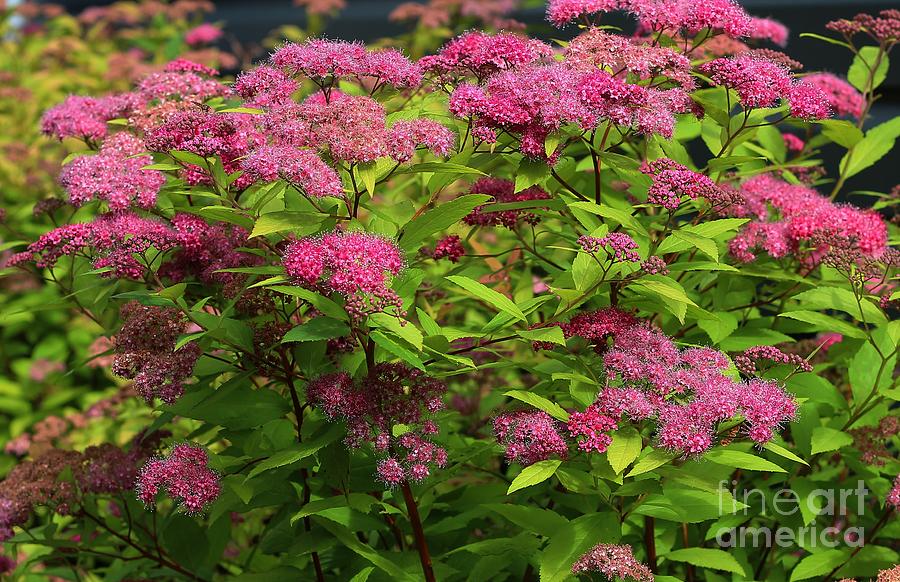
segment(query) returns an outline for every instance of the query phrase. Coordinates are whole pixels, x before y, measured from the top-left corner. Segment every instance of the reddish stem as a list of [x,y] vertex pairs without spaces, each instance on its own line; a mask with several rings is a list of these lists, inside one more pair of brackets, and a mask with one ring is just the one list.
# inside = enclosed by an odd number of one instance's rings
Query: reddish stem
[[413,530],[415,544],[419,554],[424,576],[426,582],[436,582],[429,551],[423,529],[417,505],[408,482],[404,481],[401,485],[401,488],[406,505],[408,514]]

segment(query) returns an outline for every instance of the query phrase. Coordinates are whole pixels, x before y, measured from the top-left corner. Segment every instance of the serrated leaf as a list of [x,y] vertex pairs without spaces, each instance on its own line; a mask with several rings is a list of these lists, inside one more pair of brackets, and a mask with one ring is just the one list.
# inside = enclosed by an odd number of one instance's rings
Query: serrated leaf
[[852,445],[854,441],[852,436],[842,431],[824,426],[814,427],[812,434],[811,447],[812,454],[816,454],[838,450],[846,446]]
[[526,318],[519,307],[504,295],[470,278],[462,276],[455,275],[453,276],[447,276],[446,279],[468,291],[480,299],[486,302],[501,311],[522,321],[526,321]]
[[443,231],[461,220],[475,209],[491,200],[491,196],[483,194],[469,194],[439,205],[425,212],[417,218],[409,222],[404,228],[399,241],[401,247],[408,252],[416,250],[419,245],[429,237],[438,232]]
[[728,449],[713,449],[704,454],[704,458],[717,464],[725,466],[753,471],[779,472],[782,473],[786,472],[783,468],[776,464],[763,458],[744,452]]
[[305,236],[317,232],[324,221],[328,218],[327,214],[312,212],[283,211],[264,214],[257,219],[253,227],[250,238],[264,236],[270,234],[290,231],[300,236]]
[[317,317],[305,323],[293,328],[286,333],[282,339],[281,343],[298,342],[317,341],[343,337],[350,333],[349,327],[342,322],[328,317]]
[[611,442],[607,450],[607,458],[610,465],[618,476],[625,468],[639,456],[643,445],[641,435],[632,427],[625,427],[613,433]]
[[[854,57],[847,74],[847,81],[862,93],[877,88],[885,79],[887,75],[889,64],[888,58],[879,46],[862,46]],[[868,84],[871,76],[871,85]]]
[[838,549],[827,549],[829,550],[819,551],[806,557],[797,564],[791,572],[790,578],[790,582],[796,582],[816,577],[822,577],[841,565],[848,559],[848,555],[847,551]]
[[809,466],[807,462],[795,454],[775,443],[771,441],[762,446],[763,448],[778,455],[790,460]]
[[510,485],[507,491],[507,495],[519,490],[541,483],[551,478],[559,467],[562,461],[558,460],[544,460],[525,467],[516,477]]
[[545,412],[560,421],[565,422],[569,420],[569,413],[559,405],[542,396],[529,392],[521,390],[512,390],[504,393],[504,395],[517,399]]
[[539,328],[531,330],[527,330],[517,331],[516,334],[525,339],[532,341],[553,343],[557,345],[566,346],[566,341],[561,328],[557,326],[548,326],[550,327]]
[[675,458],[676,454],[665,451],[648,447],[645,451],[649,451],[640,458],[632,469],[625,477],[633,477],[653,470],[667,463]]
[[744,576],[746,575],[744,569],[736,559],[730,554],[723,550],[707,548],[683,548],[669,553],[664,556],[667,560],[679,562],[685,562],[699,567],[725,571]]

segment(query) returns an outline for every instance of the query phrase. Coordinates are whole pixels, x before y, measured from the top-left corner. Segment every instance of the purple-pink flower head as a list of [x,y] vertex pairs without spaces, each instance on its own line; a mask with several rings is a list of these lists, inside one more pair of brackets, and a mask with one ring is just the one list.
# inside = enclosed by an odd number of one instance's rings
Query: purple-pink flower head
[[572,567],[572,573],[577,574],[599,573],[611,580],[619,579],[632,580],[639,582],[651,582],[655,579],[649,568],[635,559],[631,546],[625,545],[618,545],[601,543],[595,546],[576,561]]
[[412,158],[418,146],[423,145],[437,157],[446,157],[453,151],[455,144],[455,134],[440,123],[429,119],[420,118],[411,120],[398,121],[389,129],[388,148],[390,156],[399,162],[405,162]]
[[493,432],[498,443],[505,448],[505,454],[508,460],[525,466],[554,457],[565,459],[568,455],[568,446],[561,433],[563,425],[542,411],[517,411],[498,415],[493,422]]
[[185,42],[192,47],[209,44],[213,43],[223,36],[221,29],[214,25],[209,23],[203,23],[188,31],[185,36]]
[[[432,415],[444,408],[443,398],[447,387],[441,382],[403,364],[379,363],[364,377],[356,381],[344,372],[325,375],[311,381],[307,387],[307,397],[314,406],[321,409],[330,421],[344,420],[347,427],[346,445],[353,448],[369,445],[380,458],[377,468],[378,478],[390,488],[405,481],[420,481],[429,475],[432,468],[446,466],[447,452],[429,439],[439,431]],[[394,436],[397,425],[403,425],[406,430],[401,436]]]
[[399,308],[403,303],[389,285],[390,276],[399,274],[405,265],[402,253],[395,243],[381,236],[360,232],[349,232],[335,231],[318,237],[308,237],[292,242],[285,250],[283,261],[286,272],[299,285],[309,288],[338,293],[346,299],[346,307],[353,317],[361,317],[368,313],[384,311],[389,307]]
[[579,237],[578,242],[584,251],[589,253],[594,254],[602,250],[606,251],[612,261],[640,262],[640,257],[636,251],[638,245],[634,239],[625,233],[612,233],[601,238],[586,236]]
[[787,45],[789,34],[788,28],[781,23],[775,20],[767,18],[750,17],[750,29],[746,36],[751,39],[756,40],[767,40],[779,46],[783,47]]
[[866,101],[862,94],[846,81],[830,73],[816,73],[803,77],[803,82],[814,85],[823,91],[826,97],[828,104],[835,113],[840,116],[846,116],[858,119],[862,116],[865,109]]
[[714,59],[698,67],[701,72],[708,75],[713,83],[736,91],[744,108],[762,108],[771,107],[787,95],[792,85],[790,71],[782,65],[763,58],[743,55],[735,57]]
[[630,0],[628,9],[639,21],[643,27],[655,32],[682,33],[695,35],[705,29],[710,29],[714,34],[721,32],[733,38],[745,37],[751,30],[751,19],[741,6],[732,0],[708,0],[701,2],[694,0]]
[[148,100],[188,99],[204,101],[212,97],[229,95],[230,89],[219,81],[210,77],[218,74],[216,70],[185,59],[179,59],[168,64],[164,71],[151,73],[142,79],[138,84],[138,93]]
[[361,163],[371,162],[380,157],[388,155],[388,133],[384,108],[375,100],[367,96],[347,95],[333,90],[330,97],[326,102],[321,93],[314,94],[302,103],[298,112],[300,117],[309,129],[312,145],[319,147],[326,146],[332,158],[336,160]]
[[493,202],[475,208],[470,214],[463,218],[463,222],[472,226],[503,226],[513,230],[520,221],[530,224],[537,224],[541,219],[535,214],[522,209],[495,211],[491,210],[492,205],[513,202],[521,202],[531,200],[545,200],[550,199],[550,195],[540,187],[533,186],[515,193],[515,185],[513,181],[497,178],[481,178],[472,185],[469,191],[470,194],[487,194],[494,198]]
[[546,15],[549,21],[557,27],[561,27],[574,20],[622,9],[626,9],[630,3],[626,0],[549,0]]
[[793,117],[809,120],[825,119],[831,115],[830,100],[826,93],[816,84],[801,80],[793,85],[787,93],[786,97],[790,105],[790,112]]
[[97,98],[80,96],[69,96],[61,103],[46,111],[41,120],[41,129],[43,133],[60,139],[71,137],[82,139],[99,140],[104,138],[108,133],[107,121],[128,116],[141,102],[140,96],[130,93]]
[[174,446],[169,456],[152,459],[146,463],[142,469],[136,485],[138,499],[149,508],[154,508],[158,494],[164,492],[189,514],[196,514],[201,512],[220,495],[220,475],[214,470],[208,467],[208,456],[205,450],[196,445],[183,443]]
[[165,180],[164,174],[155,170],[142,170],[143,166],[152,163],[152,157],[148,155],[141,155],[144,151],[142,141],[129,133],[121,132],[114,135],[107,140],[96,155],[79,156],[63,167],[58,180],[69,196],[69,202],[78,207],[92,199],[106,201],[110,210],[125,210],[133,204],[143,208],[149,208],[155,205],[157,195]]
[[599,68],[614,71],[618,77],[628,73],[642,80],[651,79],[658,82],[660,77],[666,77],[687,90],[694,89],[695,81],[691,73],[691,64],[688,58],[670,48],[645,44],[639,41],[592,27],[571,41],[565,50],[565,62],[575,69],[587,72],[593,72]]
[[305,76],[319,83],[331,85],[341,78],[354,78],[360,80],[371,77],[378,84],[386,84],[401,88],[418,86],[421,82],[421,70],[398,51],[394,49],[368,51],[364,44],[320,39],[311,39],[301,44],[287,43],[272,54],[270,61],[273,66],[281,68],[291,76]]
[[451,75],[465,76],[473,75],[478,79],[485,79],[493,73],[551,60],[553,53],[552,47],[543,42],[516,34],[507,32],[492,34],[479,31],[469,31],[451,40],[435,55],[426,56],[419,60],[419,65],[425,70],[442,76]]
[[722,190],[707,176],[690,170],[686,167],[668,158],[660,158],[644,165],[641,171],[653,177],[653,183],[648,190],[648,202],[652,204],[658,204],[669,210],[675,210],[679,207],[683,196],[688,196],[691,200],[701,197],[712,199],[719,199]]
[[244,170],[257,181],[269,182],[279,179],[284,179],[310,196],[318,198],[329,196],[334,197],[342,197],[344,193],[340,177],[334,169],[323,161],[312,149],[298,149],[291,146],[264,146],[250,153],[241,163]]
[[249,71],[241,73],[237,78],[233,87],[234,91],[243,98],[248,106],[268,107],[290,101],[292,96],[298,90],[298,84],[279,69],[263,65]]

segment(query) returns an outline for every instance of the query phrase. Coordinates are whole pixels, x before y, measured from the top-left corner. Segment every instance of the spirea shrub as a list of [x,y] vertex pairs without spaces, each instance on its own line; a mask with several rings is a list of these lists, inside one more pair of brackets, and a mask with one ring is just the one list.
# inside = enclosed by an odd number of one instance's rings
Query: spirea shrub
[[[6,570],[20,577],[223,580],[719,580],[897,579],[900,489],[897,351],[898,194],[848,190],[895,146],[900,120],[872,123],[869,116],[900,34],[900,13],[892,10],[830,23],[818,39],[850,50],[848,73],[810,72],[781,51],[790,34],[779,22],[751,16],[732,0],[550,0],[546,17],[572,40],[548,42],[528,37],[502,18],[510,6],[470,3],[403,5],[395,17],[421,21],[412,41],[373,46],[321,38],[287,42],[233,78],[183,56],[138,76],[130,90],[69,96],[43,113],[41,131],[72,149],[58,173],[58,196],[37,202],[27,237],[6,242],[3,273],[58,287],[60,302],[42,307],[67,312],[72,331],[93,341],[88,357],[68,365],[94,373],[87,399],[47,392],[69,410],[12,428],[4,450],[15,462],[0,485],[0,529]],[[461,14],[505,31],[468,30],[414,60],[429,18],[448,23]],[[218,41],[220,29],[196,22],[183,39],[191,47]],[[608,12],[625,12],[635,24],[627,34],[602,26]],[[303,3],[312,16],[333,14],[342,2]],[[62,371],[50,360],[31,369],[36,382]]]

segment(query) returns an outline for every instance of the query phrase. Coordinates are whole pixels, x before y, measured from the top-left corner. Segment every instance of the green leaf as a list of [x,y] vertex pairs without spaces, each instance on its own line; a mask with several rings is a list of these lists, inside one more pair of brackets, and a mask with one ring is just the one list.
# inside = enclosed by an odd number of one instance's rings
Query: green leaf
[[527,321],[525,316],[517,305],[506,296],[470,278],[462,276],[455,275],[453,276],[447,276],[446,279],[468,291],[480,299],[495,307],[499,310],[522,321]]
[[[848,71],[847,80],[861,92],[877,88],[885,79],[887,75],[889,64],[888,58],[879,47],[870,45],[861,47],[855,56]],[[879,62],[879,52],[881,57]]]
[[[714,241],[708,238],[703,237],[688,231],[677,230],[672,233],[674,238],[681,239],[704,254],[711,258],[715,262],[719,262],[719,256],[718,249]],[[664,253],[661,247],[659,252]]]
[[147,170],[170,171],[177,171],[182,169],[183,167],[177,164],[167,163],[154,163],[141,167],[141,170]]
[[783,473],[786,472],[783,468],[772,462],[757,456],[747,453],[729,449],[722,449],[720,448],[711,450],[704,454],[704,458],[717,464],[725,466],[753,471],[779,472]]
[[327,214],[313,212],[283,211],[264,214],[257,219],[249,238],[290,231],[300,236],[305,236],[317,232],[324,221],[328,218]]
[[787,459],[809,466],[807,462],[795,454],[775,443],[771,441],[762,446],[763,448]]
[[302,443],[298,444],[287,450],[280,451],[255,466],[247,476],[248,480],[264,472],[293,464],[314,454],[332,442],[336,441],[345,433],[342,425],[330,425],[325,433],[315,438],[306,440]]
[[797,564],[792,571],[790,577],[790,582],[796,582],[816,577],[823,577],[842,564],[849,558],[847,551],[838,549],[829,549],[814,553],[806,557]]
[[845,48],[851,49],[853,47],[846,42],[818,34],[814,33],[800,33],[800,38],[812,38],[836,45],[841,46]]
[[642,449],[643,444],[641,435],[632,427],[625,427],[615,432],[612,436],[612,441],[607,450],[607,458],[611,466],[617,475],[621,473],[628,465],[638,457]]
[[[882,359],[873,345],[865,341],[853,357],[849,366],[848,373],[852,395],[857,404],[867,399],[875,391],[888,386],[893,365],[883,365],[883,370],[879,378],[879,371],[882,367]],[[888,364],[890,364],[892,358],[888,358]]]
[[543,411],[560,421],[565,422],[569,420],[569,413],[559,405],[542,396],[529,392],[521,390],[512,390],[504,393],[504,395],[517,399]]
[[648,236],[647,230],[636,218],[626,211],[604,205],[597,205],[596,203],[587,201],[570,202],[569,207],[582,210],[610,219],[632,231],[643,235]]
[[550,542],[540,555],[540,569],[539,573],[541,582],[561,582],[572,578],[571,568],[576,560],[598,542],[616,543],[621,535],[619,522],[615,514],[606,511],[584,515],[572,520],[568,526],[559,529],[551,538]]
[[562,461],[558,460],[544,460],[525,467],[516,477],[510,485],[507,491],[507,495],[519,490],[538,484],[552,477],[560,465]]
[[515,179],[515,193],[523,190],[543,181],[550,175],[550,170],[547,163],[539,160],[535,160],[528,158],[523,158],[520,162],[517,169]]
[[282,343],[316,341],[344,337],[350,333],[349,327],[342,322],[336,320],[328,317],[317,317],[305,323],[295,327],[288,331],[282,339]]
[[632,477],[646,473],[655,469],[667,463],[675,458],[675,454],[658,449],[654,449],[648,447],[644,450],[647,451],[638,461],[632,469],[625,477]]
[[557,326],[548,326],[550,327],[539,328],[531,330],[527,330],[517,331],[516,334],[525,339],[532,341],[547,342],[563,346],[567,344],[561,328]]
[[568,526],[569,522],[566,518],[551,510],[547,509],[511,504],[488,504],[483,507],[500,515],[512,523],[522,528],[546,537],[550,537],[561,528]]
[[483,171],[458,163],[444,161],[442,162],[426,162],[414,165],[400,173],[420,173],[429,172],[445,174],[488,176]]
[[402,321],[396,317],[383,313],[376,313],[369,316],[368,322],[376,327],[386,330],[404,340],[419,350],[422,350],[423,344],[423,336],[420,330],[410,322]]
[[399,241],[402,248],[408,252],[416,250],[420,244],[433,234],[444,230],[455,224],[470,213],[476,208],[491,200],[490,196],[482,194],[469,194],[439,205],[432,209],[427,211],[407,224],[404,228]]
[[730,554],[723,550],[706,548],[683,548],[669,553],[664,556],[667,560],[688,563],[699,567],[725,571],[744,576],[746,575],[744,569],[736,559]]
[[803,310],[797,310],[779,314],[778,316],[797,320],[813,325],[817,330],[824,331],[832,331],[840,333],[846,336],[861,339],[866,337],[865,332],[859,328],[837,318],[819,312]]
[[852,445],[854,441],[852,436],[842,431],[827,427],[821,426],[813,429],[812,438],[812,454],[816,454],[838,450],[846,446]]
[[862,321],[871,324],[884,324],[887,320],[880,308],[863,297],[857,304],[856,294],[847,288],[824,286],[817,287],[797,294],[792,299],[800,303],[802,307],[823,310],[837,309],[846,313],[858,321]]
[[873,165],[885,155],[893,149],[896,139],[900,133],[900,117],[896,117],[869,130],[863,139],[844,155],[840,163],[841,175],[846,179]]
[[418,353],[413,350],[400,340],[396,340],[378,330],[371,330],[369,336],[378,346],[416,368],[425,371],[425,367]]
[[847,149],[851,148],[863,139],[864,135],[862,131],[853,124],[847,120],[829,119],[816,122],[822,126],[822,133],[831,140]]

